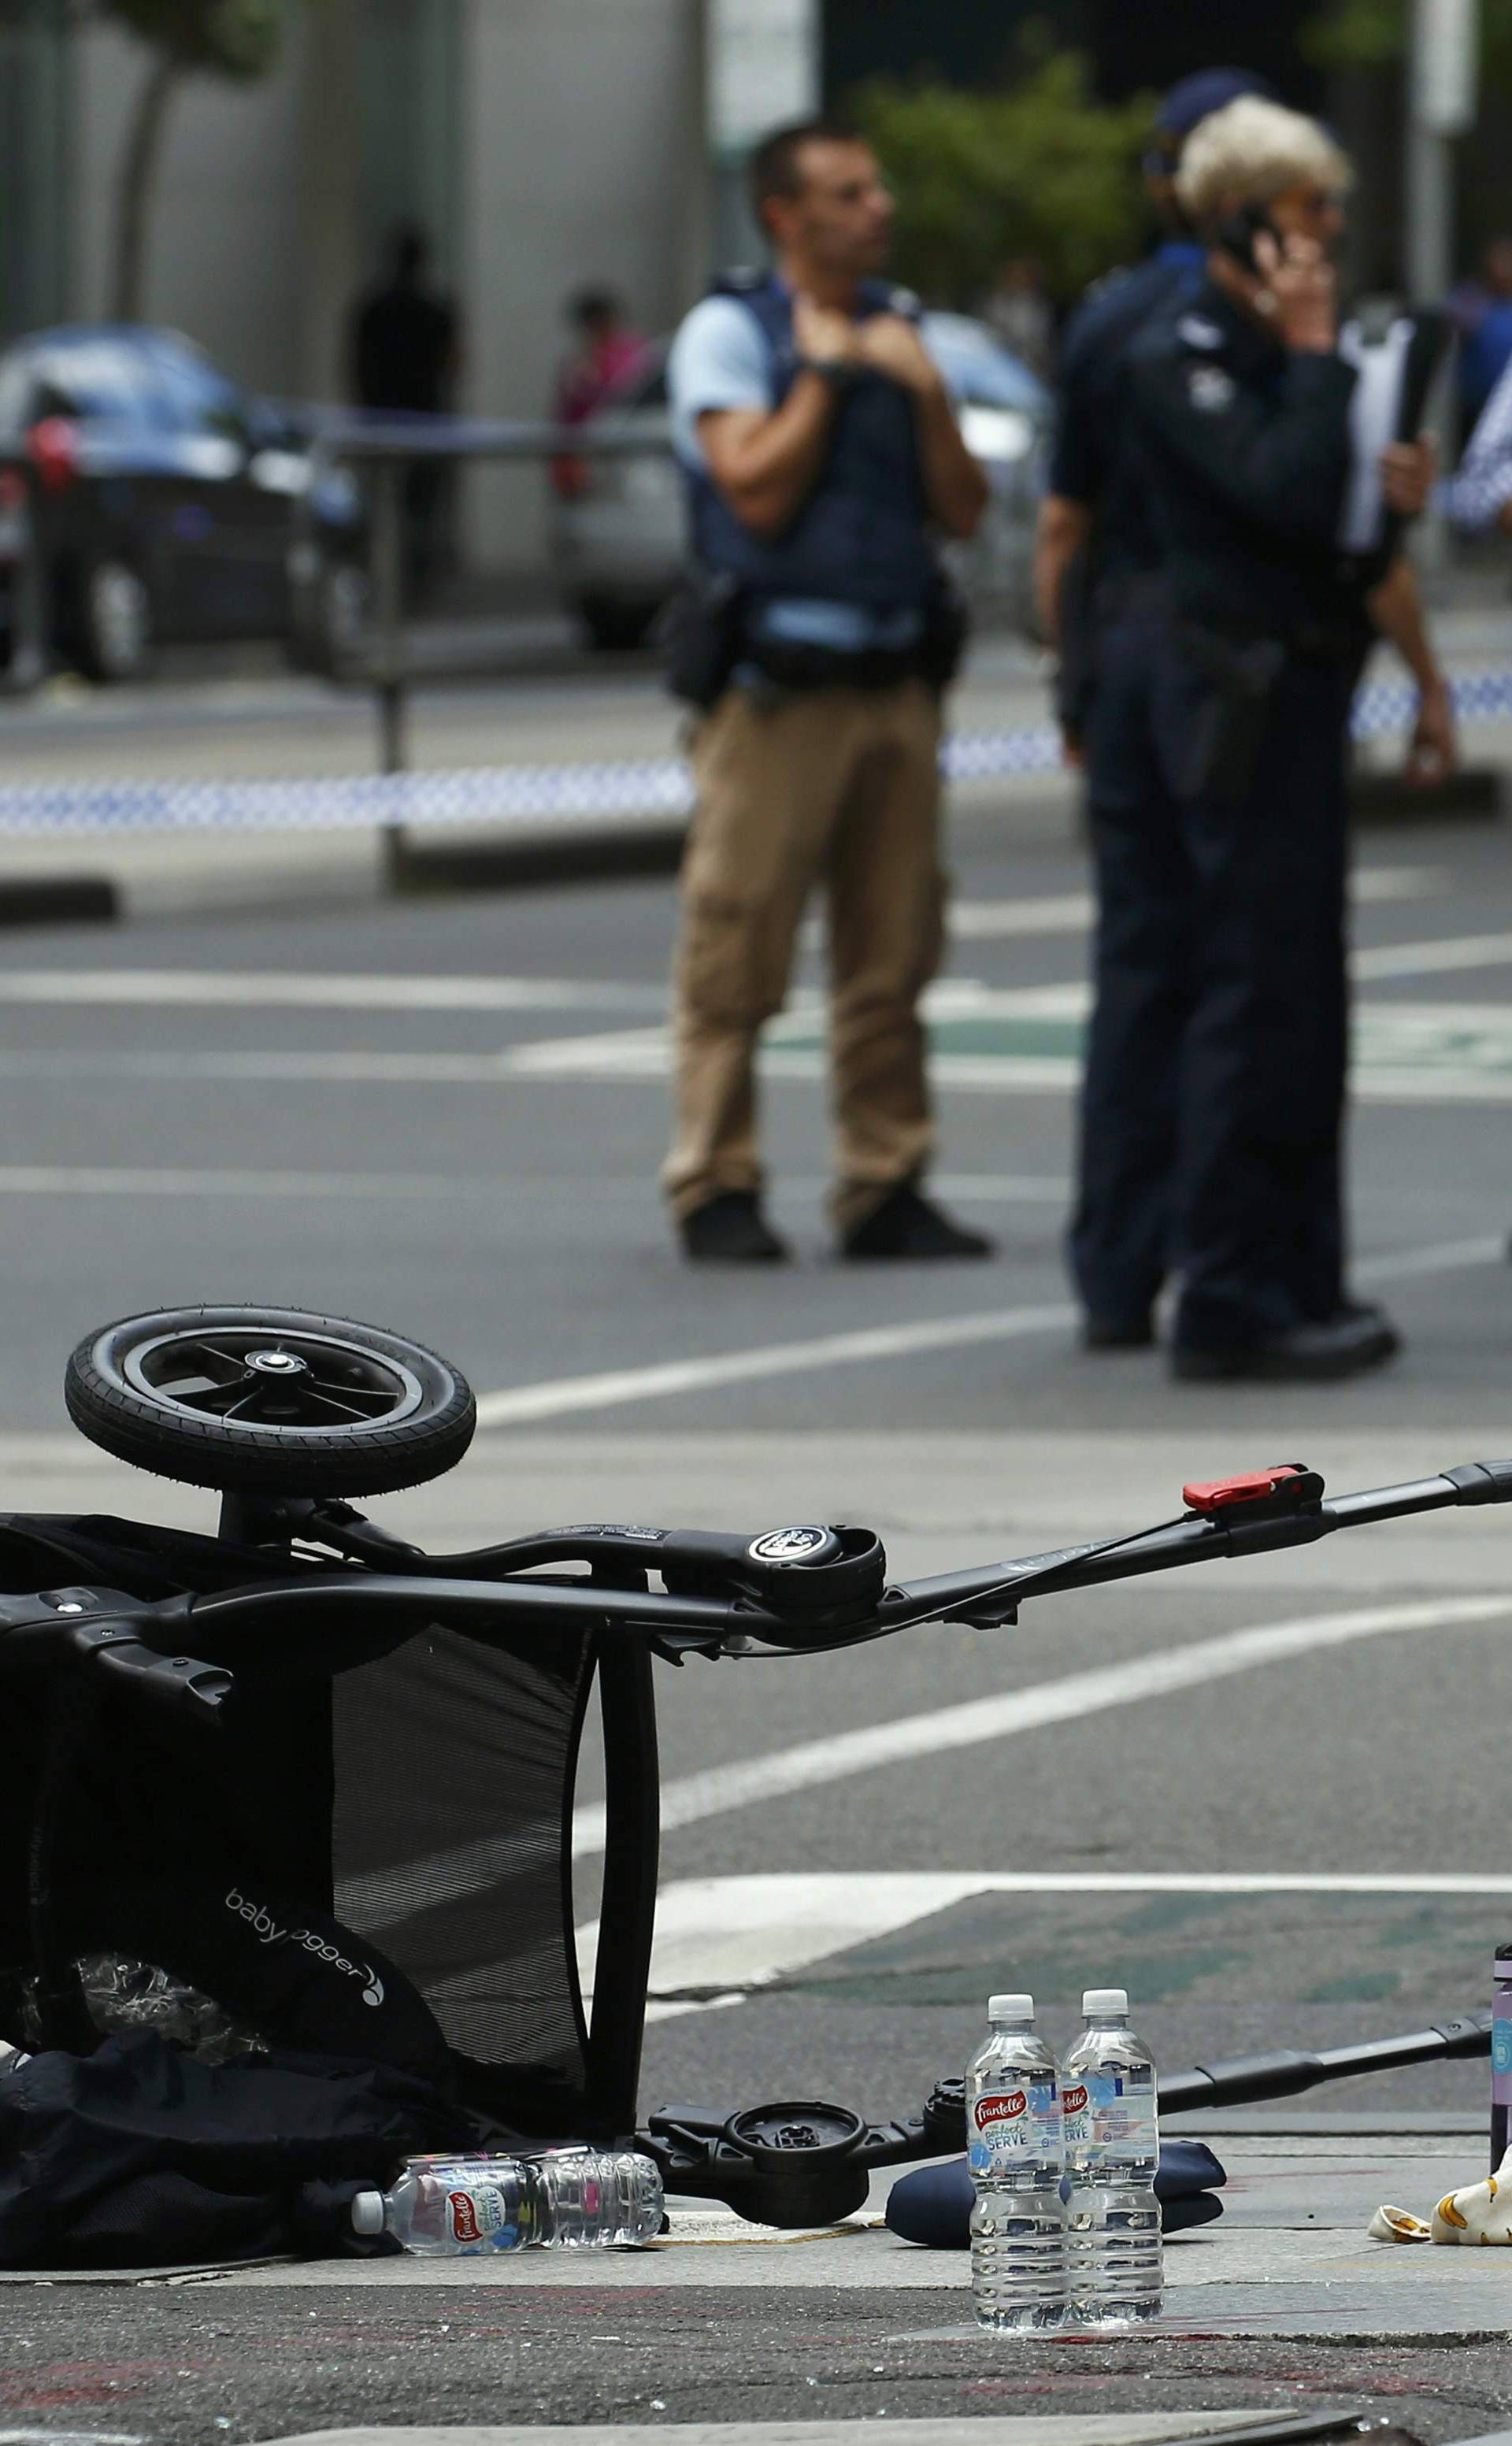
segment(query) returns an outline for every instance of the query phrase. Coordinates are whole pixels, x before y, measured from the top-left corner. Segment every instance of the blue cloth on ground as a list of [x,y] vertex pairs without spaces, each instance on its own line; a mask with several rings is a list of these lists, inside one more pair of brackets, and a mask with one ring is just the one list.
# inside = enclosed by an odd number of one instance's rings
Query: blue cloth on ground
[[[885,2212],[887,2226],[902,2239],[935,2248],[967,2248],[970,2243],[969,2222],[974,2192],[965,2157],[948,2163],[921,2167],[894,2184]],[[1155,2190],[1162,2206],[1162,2232],[1170,2234],[1213,2221],[1221,2213],[1222,2200],[1216,2194],[1227,2179],[1224,2169],[1205,2143],[1180,2139],[1162,2141]]]

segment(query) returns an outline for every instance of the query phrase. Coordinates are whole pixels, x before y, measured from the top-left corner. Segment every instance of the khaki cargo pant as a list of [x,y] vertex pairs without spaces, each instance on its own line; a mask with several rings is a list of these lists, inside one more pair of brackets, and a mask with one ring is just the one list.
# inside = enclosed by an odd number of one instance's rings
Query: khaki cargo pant
[[919,1173],[932,1153],[934,1136],[917,1000],[939,965],[944,888],[939,861],[938,701],[920,681],[883,689],[824,688],[765,705],[738,687],[728,690],[698,726],[691,747],[698,800],[683,872],[683,917],[674,970],[675,1130],[662,1182],[679,1217],[720,1192],[759,1189],[754,1063],[759,1029],[785,1002],[796,937],[809,894],[822,880],[828,910],[837,1229],[851,1230],[898,1184]]

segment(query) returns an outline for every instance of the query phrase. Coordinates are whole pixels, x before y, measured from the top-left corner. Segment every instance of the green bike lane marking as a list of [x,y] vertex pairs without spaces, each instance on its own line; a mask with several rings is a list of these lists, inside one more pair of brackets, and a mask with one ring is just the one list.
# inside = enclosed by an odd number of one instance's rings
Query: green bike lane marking
[[[924,1003],[933,1074],[939,1084],[982,1092],[1066,1092],[1077,1086],[1085,1049],[1089,990],[1080,984],[1002,991],[957,979],[933,987]],[[1408,1004],[1363,1001],[1354,1007],[1351,1083],[1357,1096],[1387,1101],[1512,1101],[1512,1005]],[[515,1046],[502,1060],[514,1076],[663,1079],[670,1064],[670,1039],[659,1027]],[[763,1067],[769,1077],[808,1080],[824,1075],[827,1029],[822,1009],[810,1003],[784,1013],[763,1032]]]

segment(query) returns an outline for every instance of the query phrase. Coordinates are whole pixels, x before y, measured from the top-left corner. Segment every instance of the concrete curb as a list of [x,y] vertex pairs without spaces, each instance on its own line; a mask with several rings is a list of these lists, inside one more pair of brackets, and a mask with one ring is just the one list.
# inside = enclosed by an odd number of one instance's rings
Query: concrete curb
[[114,879],[104,875],[61,875],[0,879],[0,929],[115,922],[123,914],[120,891]]

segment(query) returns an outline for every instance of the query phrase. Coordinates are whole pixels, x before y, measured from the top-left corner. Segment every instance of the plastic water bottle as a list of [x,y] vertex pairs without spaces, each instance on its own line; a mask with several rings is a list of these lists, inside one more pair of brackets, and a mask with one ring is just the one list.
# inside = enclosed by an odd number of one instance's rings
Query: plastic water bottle
[[654,2163],[635,2153],[556,2152],[536,2160],[504,2155],[420,2160],[407,2165],[389,2192],[360,2191],[351,2203],[352,2228],[360,2235],[392,2234],[409,2252],[425,2256],[479,2255],[538,2246],[576,2247],[641,2246],[659,2231],[664,2212],[662,2182]]
[[1066,2222],[1061,2192],[1064,2157],[1059,2083],[1053,2053],[1035,2031],[1033,1998],[1026,1994],[1004,1994],[990,1999],[988,2037],[968,2069],[966,2097],[970,2168],[976,2192],[971,2221],[973,2302],[978,2324],[994,2329],[1039,2330],[1060,2325],[1064,2316],[1066,2286]]
[[1069,2316],[1079,2324],[1116,2324],[1157,2317],[1162,2305],[1162,2262],[1161,2213],[1153,2186],[1159,2156],[1156,2075],[1148,2049],[1127,2026],[1127,1993],[1121,1989],[1087,1990],[1083,1996],[1084,2029],[1064,2060],[1061,2072],[1068,2187],[1068,2289]]
[[1497,2173],[1512,2139],[1512,1939],[1497,1947],[1493,1967],[1495,1985],[1492,2004],[1491,2056],[1490,2172]]

